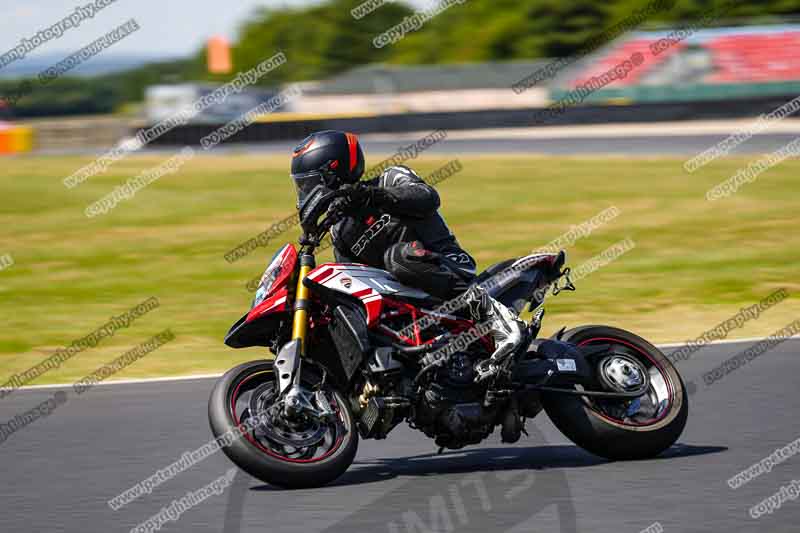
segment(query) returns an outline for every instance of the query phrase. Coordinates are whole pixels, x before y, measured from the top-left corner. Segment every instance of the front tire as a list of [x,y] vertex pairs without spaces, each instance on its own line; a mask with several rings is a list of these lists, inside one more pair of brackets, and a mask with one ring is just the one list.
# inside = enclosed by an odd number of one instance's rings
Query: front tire
[[[358,434],[346,402],[339,392],[326,387],[325,392],[337,413],[338,421],[335,428],[328,429],[323,442],[326,448],[310,450],[273,443],[256,431],[246,431],[243,437],[235,439],[230,445],[223,448],[224,453],[239,467],[249,474],[267,483],[286,488],[307,488],[323,486],[341,476],[353,462],[358,446]],[[227,433],[236,434],[238,428],[249,416],[246,406],[252,403],[246,394],[252,395],[268,391],[275,378],[271,361],[263,360],[245,363],[230,370],[216,383],[209,399],[208,412],[212,432],[217,439]],[[310,387],[317,383],[306,370],[303,375],[303,384]]]
[[642,338],[624,330],[607,326],[585,326],[566,331],[561,340],[578,345],[597,344],[610,344],[614,351],[639,362],[650,376],[650,386],[647,393],[640,399],[638,406],[645,413],[631,412],[635,406],[618,401],[601,400],[588,397],[547,392],[542,394],[542,402],[545,410],[556,427],[575,444],[596,455],[613,460],[635,460],[655,457],[675,443],[684,429],[688,416],[688,397],[681,377],[667,357],[657,348]]

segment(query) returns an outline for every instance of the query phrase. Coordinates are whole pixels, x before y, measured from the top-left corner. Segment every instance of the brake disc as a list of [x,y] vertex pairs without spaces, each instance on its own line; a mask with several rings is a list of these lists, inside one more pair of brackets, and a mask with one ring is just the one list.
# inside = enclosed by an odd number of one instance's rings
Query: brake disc
[[250,414],[258,419],[260,423],[256,429],[257,434],[277,443],[298,448],[305,448],[319,444],[324,439],[327,428],[318,420],[306,417],[297,426],[279,416],[283,410],[279,404],[273,403],[277,394],[273,383],[266,383],[253,390],[249,405]]

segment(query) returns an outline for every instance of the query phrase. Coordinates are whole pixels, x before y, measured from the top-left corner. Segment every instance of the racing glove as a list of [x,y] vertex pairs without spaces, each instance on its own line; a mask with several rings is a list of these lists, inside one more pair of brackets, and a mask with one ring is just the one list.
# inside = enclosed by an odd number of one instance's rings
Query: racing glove
[[351,212],[366,208],[380,208],[386,206],[392,202],[391,196],[382,188],[370,185],[364,182],[360,182],[355,184],[347,189],[347,195],[343,197],[338,207],[347,212]]

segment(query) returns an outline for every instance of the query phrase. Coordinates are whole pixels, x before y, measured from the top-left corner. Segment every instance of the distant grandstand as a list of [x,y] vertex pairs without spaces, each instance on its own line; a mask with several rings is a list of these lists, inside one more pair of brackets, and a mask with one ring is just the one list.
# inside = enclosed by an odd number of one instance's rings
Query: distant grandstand
[[760,94],[793,93],[800,85],[800,24],[773,25],[700,29],[694,32],[675,30],[633,32],[612,44],[560,78],[560,91],[554,91],[554,99],[565,90],[573,89],[602,74],[638,52],[646,58],[643,64],[629,73],[625,78],[613,81],[587,101],[620,98],[635,100],[647,100],[670,99],[670,94],[662,89],[669,86],[673,99],[709,98],[723,96],[754,96]]

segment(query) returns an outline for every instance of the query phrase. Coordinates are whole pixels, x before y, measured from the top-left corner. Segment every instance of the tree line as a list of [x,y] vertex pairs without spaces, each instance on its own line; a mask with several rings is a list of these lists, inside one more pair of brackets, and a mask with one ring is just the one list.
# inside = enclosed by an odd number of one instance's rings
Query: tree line
[[[351,12],[365,0],[327,0],[304,7],[263,8],[254,12],[240,27],[238,40],[232,44],[233,72],[230,76],[208,74],[205,69],[205,49],[186,59],[146,65],[124,72],[89,78],[62,78],[46,86],[29,79],[31,88],[4,109],[14,116],[34,116],[115,112],[127,103],[141,101],[146,87],[154,84],[193,81],[225,83],[238,72],[251,68],[279,49],[286,54],[289,62],[261,80],[262,85],[327,78],[369,63],[406,64],[437,64],[563,57],[577,52],[586,43],[656,0],[468,0],[454,4],[394,44],[378,48],[373,45],[373,38],[415,14],[413,7],[400,2],[387,2],[368,14],[357,19]],[[660,0],[667,8],[654,10],[640,28],[680,24],[701,18],[710,11],[726,6],[727,20],[717,21],[721,25],[745,19],[752,22],[769,22],[800,13],[798,0],[762,0],[758,2],[730,0]],[[17,94],[23,80],[0,81],[0,97]]]

